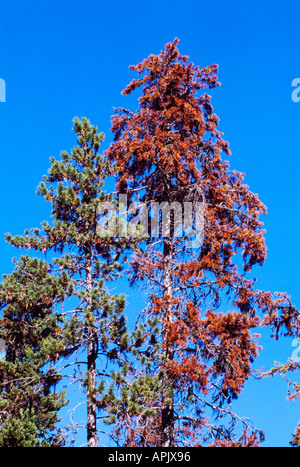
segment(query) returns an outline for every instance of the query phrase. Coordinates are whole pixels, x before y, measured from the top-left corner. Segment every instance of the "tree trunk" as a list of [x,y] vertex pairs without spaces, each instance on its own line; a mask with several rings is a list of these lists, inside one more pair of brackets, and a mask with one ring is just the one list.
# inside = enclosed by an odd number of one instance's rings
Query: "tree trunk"
[[96,363],[97,353],[96,349],[97,345],[97,334],[94,325],[94,313],[92,305],[92,298],[91,293],[93,284],[92,279],[91,251],[87,255],[86,278],[86,291],[88,295],[87,300],[87,314],[86,318],[87,330],[87,365],[88,379],[87,402],[87,437],[88,447],[97,447],[98,443],[96,420],[96,404],[94,400],[95,394],[94,394],[96,387]]
[[89,384],[90,390],[88,390],[87,411],[87,433],[88,447],[97,447],[98,443],[96,423],[96,405],[93,401],[93,390],[96,386],[96,355],[94,341],[90,336],[88,346],[88,364]]
[[[174,394],[173,383],[167,371],[166,371],[163,382],[162,401],[162,423],[161,446],[164,447],[170,447],[174,446]],[[167,296],[169,300],[173,298],[172,266],[172,239],[169,238],[164,240],[164,270],[163,274],[164,296]],[[166,329],[172,320],[172,305],[169,301],[164,310],[164,314],[163,318],[166,319],[163,330],[163,342],[165,349],[165,356],[166,362],[170,361],[173,357],[174,352],[173,350],[173,346],[167,342],[167,329]]]

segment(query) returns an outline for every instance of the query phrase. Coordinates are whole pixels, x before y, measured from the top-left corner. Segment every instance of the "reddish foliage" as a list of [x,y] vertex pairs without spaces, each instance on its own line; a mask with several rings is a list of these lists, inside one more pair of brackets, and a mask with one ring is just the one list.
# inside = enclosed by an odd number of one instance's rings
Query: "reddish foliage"
[[[258,441],[257,432],[253,429],[248,436],[244,430],[237,442],[232,431],[211,425],[204,416],[205,407],[211,407],[216,415],[225,415],[221,405],[238,396],[252,372],[252,363],[258,352],[257,336],[252,331],[261,324],[271,326],[278,337],[283,325],[289,334],[298,329],[297,312],[285,295],[274,298],[271,293],[254,290],[254,279],[247,279],[246,274],[256,265],[262,265],[266,257],[263,223],[258,218],[267,212],[265,206],[243,181],[244,175],[229,168],[229,162],[222,159],[223,154],[230,155],[229,145],[218,128],[219,119],[213,111],[210,96],[202,90],[214,88],[220,84],[217,79],[217,64],[200,69],[179,53],[177,38],[158,55],[151,55],[141,63],[130,68],[142,76],[132,81],[122,93],[129,94],[137,88],[142,89],[138,110],[134,113],[119,108],[112,120],[112,128],[115,138],[106,154],[119,167],[117,187],[119,193],[127,193],[129,200],[139,200],[145,203],[153,201],[204,202],[205,208],[204,241],[195,253],[185,247],[186,238],[162,238],[160,244],[151,237],[147,245],[131,263],[133,280],[140,280],[154,289],[148,307],[149,317],[159,317],[161,332],[155,341],[160,342],[160,354],[156,355],[157,371],[163,374],[160,394],[153,394],[152,402],[148,399],[145,405],[161,405],[162,409],[151,421],[161,445],[177,445],[182,439],[196,445],[206,438],[206,444],[222,446],[236,445],[255,446]],[[230,298],[234,311],[218,311],[226,295]],[[244,271],[239,271],[234,258],[241,253]],[[132,444],[139,443],[139,429],[135,427]],[[213,388],[213,395],[209,402],[206,398]],[[171,401],[168,395],[171,387],[173,391]],[[180,416],[179,404],[185,406]],[[237,420],[233,414],[227,410],[226,414]]]

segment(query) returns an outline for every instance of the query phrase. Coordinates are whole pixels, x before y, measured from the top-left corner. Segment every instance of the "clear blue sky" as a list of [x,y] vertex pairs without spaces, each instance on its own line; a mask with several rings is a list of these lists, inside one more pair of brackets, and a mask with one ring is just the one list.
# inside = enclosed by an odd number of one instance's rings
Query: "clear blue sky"
[[[12,271],[11,258],[17,253],[3,241],[5,232],[22,233],[25,228],[39,226],[41,221],[49,218],[49,206],[35,194],[36,187],[49,166],[49,156],[58,156],[62,149],[70,150],[75,143],[72,131],[72,118],[86,116],[106,134],[105,150],[111,140],[110,120],[114,107],[122,106],[136,109],[136,96],[121,96],[121,91],[135,75],[127,68],[131,64],[136,64],[151,53],[155,54],[176,37],[180,39],[179,50],[200,67],[218,63],[221,87],[212,91],[214,109],[220,118],[220,127],[232,150],[230,167],[246,173],[246,182],[268,207],[268,214],[264,218],[267,234],[268,257],[264,267],[255,270],[259,288],[274,291],[287,291],[300,310],[299,273],[299,194],[300,104],[292,101],[292,80],[300,76],[299,18],[300,14],[300,0],[227,0],[153,0],[149,2],[135,0],[106,2],[93,0],[27,0],[10,2],[2,2],[0,16],[0,77],[6,81],[6,103],[0,102],[0,147],[1,161],[0,184],[0,274]],[[300,415],[300,402],[285,402],[287,387],[283,380],[276,378],[261,382],[249,381],[237,405],[240,415],[250,417],[256,426],[266,431],[266,446],[287,446]],[[270,340],[266,334],[262,342],[263,350],[255,365],[269,368],[275,360],[284,361],[293,353],[292,339],[285,339],[280,344]]]

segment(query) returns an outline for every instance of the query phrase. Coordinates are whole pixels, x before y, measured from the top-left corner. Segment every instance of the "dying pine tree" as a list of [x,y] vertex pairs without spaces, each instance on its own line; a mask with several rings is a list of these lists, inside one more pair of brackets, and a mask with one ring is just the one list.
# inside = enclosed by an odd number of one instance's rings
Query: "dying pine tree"
[[[61,359],[60,370],[61,374],[71,373],[74,381],[80,384],[78,393],[86,392],[87,418],[86,429],[88,447],[96,447],[98,443],[97,418],[101,411],[101,418],[105,420],[105,410],[114,398],[113,389],[116,370],[125,365],[121,355],[126,348],[128,339],[124,314],[124,295],[110,293],[109,283],[118,276],[120,269],[119,259],[125,244],[125,239],[120,241],[107,235],[98,235],[98,209],[100,204],[111,202],[111,196],[104,191],[104,184],[110,169],[99,152],[104,136],[85,117],[81,120],[74,118],[74,130],[77,136],[77,144],[69,155],[66,151],[61,152],[60,159],[51,158],[51,167],[37,191],[52,205],[52,223],[42,222],[42,229],[33,229],[26,231],[24,236],[15,236],[7,235],[7,241],[16,247],[48,254],[53,266],[52,270],[68,279],[66,297],[60,306],[59,317],[63,322],[61,340],[63,347],[58,354]],[[43,300],[49,300],[50,291],[45,290]],[[33,274],[32,282],[41,280]]]
[[[231,401],[237,398],[252,373],[252,364],[259,351],[258,336],[254,333],[259,325],[269,325],[277,338],[282,332],[293,333],[299,329],[298,313],[284,293],[273,297],[271,293],[255,289],[255,280],[248,276],[255,265],[263,266],[266,256],[263,224],[259,217],[267,212],[265,206],[243,181],[245,175],[230,169],[226,156],[230,155],[229,145],[218,128],[219,119],[212,109],[211,96],[205,91],[219,86],[216,64],[200,69],[179,53],[176,39],[157,55],[152,55],[131,69],[141,75],[127,86],[122,94],[127,95],[139,88],[140,93],[138,109],[134,112],[124,109],[117,109],[112,121],[114,139],[106,155],[117,164],[117,192],[128,197],[128,203],[135,202],[147,208],[148,236],[141,241],[132,258],[130,271],[132,284],[141,284],[148,294],[147,307],[140,316],[136,332],[139,363],[135,380],[123,386],[123,396],[118,407],[117,428],[124,438],[126,446],[155,446],[168,447],[184,445],[251,446],[258,444],[263,434],[231,410]],[[203,216],[197,214],[197,206],[202,206]],[[195,242],[191,244],[191,235],[196,232]],[[184,208],[192,221],[187,223]],[[180,218],[185,228],[180,233]]]

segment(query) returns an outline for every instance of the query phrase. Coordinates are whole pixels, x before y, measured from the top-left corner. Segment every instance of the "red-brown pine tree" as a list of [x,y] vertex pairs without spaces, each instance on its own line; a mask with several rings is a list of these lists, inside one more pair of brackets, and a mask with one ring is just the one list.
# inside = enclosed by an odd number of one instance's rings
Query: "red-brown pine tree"
[[[125,429],[125,445],[156,446],[168,447],[183,445],[252,446],[258,444],[261,433],[231,411],[229,402],[237,397],[252,372],[252,363],[258,352],[257,336],[252,332],[260,325],[270,325],[278,337],[283,325],[289,334],[298,329],[297,312],[284,293],[275,298],[270,293],[254,289],[254,280],[246,277],[254,265],[262,265],[266,257],[264,234],[259,216],[266,213],[265,207],[243,182],[243,174],[229,169],[229,163],[222,159],[223,154],[230,155],[229,146],[217,128],[219,119],[213,111],[210,96],[202,90],[217,87],[217,64],[200,69],[179,53],[177,46],[179,41],[175,39],[158,55],[151,55],[140,64],[129,67],[141,76],[131,82],[122,94],[129,94],[137,88],[142,90],[138,109],[135,113],[119,108],[112,121],[114,140],[107,152],[108,157],[118,165],[118,192],[127,194],[128,202],[137,201],[148,207],[148,223],[155,225],[153,202],[160,203],[159,207],[167,206],[176,207],[164,218],[169,234],[149,229],[149,238],[141,244],[131,262],[132,282],[140,281],[149,293],[148,304],[138,336],[143,373],[124,390],[118,421]],[[182,215],[185,206],[192,207],[194,228],[200,228],[195,213],[199,202],[204,208],[204,223],[203,240],[193,247],[188,243],[190,232],[183,231],[181,235],[175,235],[178,224],[178,212]],[[227,425],[211,420],[227,417],[231,418]],[[232,433],[238,420],[242,425],[240,432]],[[242,271],[235,260],[239,255],[242,260]]]

